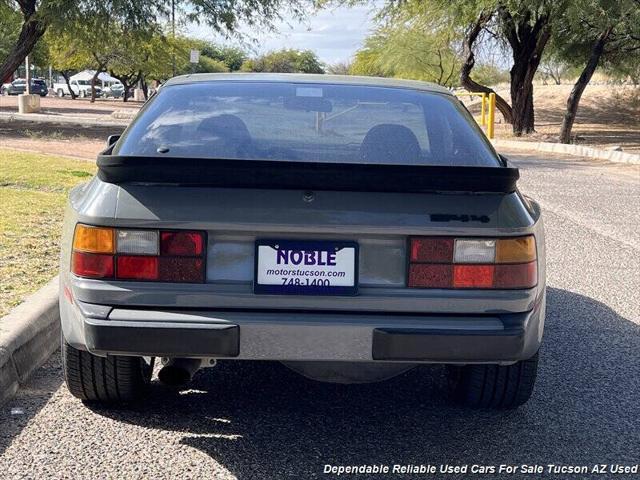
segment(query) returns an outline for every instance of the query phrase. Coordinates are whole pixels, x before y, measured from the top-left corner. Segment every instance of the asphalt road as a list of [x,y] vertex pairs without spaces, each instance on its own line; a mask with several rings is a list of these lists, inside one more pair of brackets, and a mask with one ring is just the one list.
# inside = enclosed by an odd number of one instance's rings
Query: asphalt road
[[[152,478],[253,479],[330,477],[322,473],[324,464],[356,464],[549,465],[638,464],[640,448],[640,168],[555,158],[542,161],[522,154],[510,156],[522,170],[521,190],[540,201],[544,210],[548,248],[548,295],[547,326],[537,387],[531,401],[519,410],[504,412],[467,410],[446,404],[443,369],[426,366],[381,384],[344,386],[322,384],[303,379],[278,364],[226,364],[199,373],[188,391],[173,392],[155,382],[149,402],[132,410],[92,410],[70,396],[61,382],[61,365],[56,355],[11,402],[0,410],[0,478]],[[22,408],[24,414],[10,414],[14,407]],[[632,478],[623,474],[614,478]]]

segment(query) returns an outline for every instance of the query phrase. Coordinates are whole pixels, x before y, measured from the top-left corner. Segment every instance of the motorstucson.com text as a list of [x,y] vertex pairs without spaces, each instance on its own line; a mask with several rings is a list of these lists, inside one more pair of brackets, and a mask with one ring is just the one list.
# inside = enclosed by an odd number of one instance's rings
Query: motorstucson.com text
[[568,465],[560,464],[501,464],[497,465],[467,464],[456,465],[448,464],[433,465],[429,464],[397,464],[389,465],[385,464],[365,465],[334,465],[324,464],[323,474],[339,475],[404,474],[420,475],[445,474],[470,474],[474,475],[511,474],[568,475],[582,475],[586,474],[605,475],[624,475],[640,473],[640,464],[623,465],[617,464]]

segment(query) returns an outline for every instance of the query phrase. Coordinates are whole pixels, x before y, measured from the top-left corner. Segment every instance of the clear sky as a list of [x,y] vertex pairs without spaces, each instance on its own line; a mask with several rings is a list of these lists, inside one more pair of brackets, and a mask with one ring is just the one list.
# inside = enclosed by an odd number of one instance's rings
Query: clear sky
[[[252,36],[256,38],[258,42],[249,46],[258,53],[285,48],[308,49],[314,50],[322,61],[329,64],[349,60],[360,46],[370,30],[374,27],[372,19],[375,13],[369,5],[350,8],[338,7],[322,10],[301,23],[290,19],[280,22],[276,26],[277,33],[266,33],[260,34],[254,31],[246,31]],[[221,41],[220,37],[215,34],[205,26],[190,26],[188,30],[188,35],[207,40]]]

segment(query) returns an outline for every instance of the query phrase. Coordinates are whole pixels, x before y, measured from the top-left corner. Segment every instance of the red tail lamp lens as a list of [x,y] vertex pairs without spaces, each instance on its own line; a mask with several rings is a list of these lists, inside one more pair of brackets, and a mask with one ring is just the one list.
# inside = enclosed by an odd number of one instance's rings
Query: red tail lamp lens
[[117,273],[116,275],[118,279],[154,280],[158,279],[158,257],[140,256],[127,256],[121,255],[117,257]]
[[178,257],[170,258],[162,258],[161,256],[159,266],[159,280],[169,282],[177,282],[200,283],[204,283],[204,260],[201,258],[182,258]]
[[163,256],[201,256],[203,252],[204,240],[204,235],[200,232],[161,232],[160,253]]
[[206,275],[205,240],[205,233],[200,231],[160,231],[153,229],[120,229],[90,226],[78,224],[74,233],[74,240],[71,261],[71,271],[76,275],[87,278],[150,281],[204,283]]
[[434,288],[452,288],[452,265],[436,264],[412,264],[409,268],[409,274],[408,287]]
[[497,288],[531,288],[537,285],[537,261],[524,264],[517,264],[511,265],[505,264],[496,266],[494,286]]
[[412,238],[410,246],[410,262],[416,262],[450,263],[453,260],[454,242],[453,238],[424,237],[426,238]]
[[114,258],[112,255],[102,254],[96,254],[81,252],[73,252],[72,257],[72,265],[71,269],[73,273],[81,277],[94,278],[113,278],[114,274]]
[[454,265],[453,282],[454,288],[492,288],[494,279],[494,265]]

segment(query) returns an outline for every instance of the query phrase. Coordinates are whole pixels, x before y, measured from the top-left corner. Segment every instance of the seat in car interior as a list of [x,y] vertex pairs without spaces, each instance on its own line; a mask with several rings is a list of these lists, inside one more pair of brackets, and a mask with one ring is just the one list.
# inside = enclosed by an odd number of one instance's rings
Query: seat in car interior
[[251,136],[246,125],[239,117],[229,114],[222,114],[204,119],[197,128],[198,133],[204,143],[204,147],[208,149],[217,156],[232,158],[242,156],[240,152],[248,147],[252,141]]
[[420,160],[421,152],[419,143],[414,133],[407,126],[392,124],[380,124],[371,128],[367,133],[364,138],[360,148],[360,153],[362,160],[368,163],[392,164],[399,163],[416,163]]

